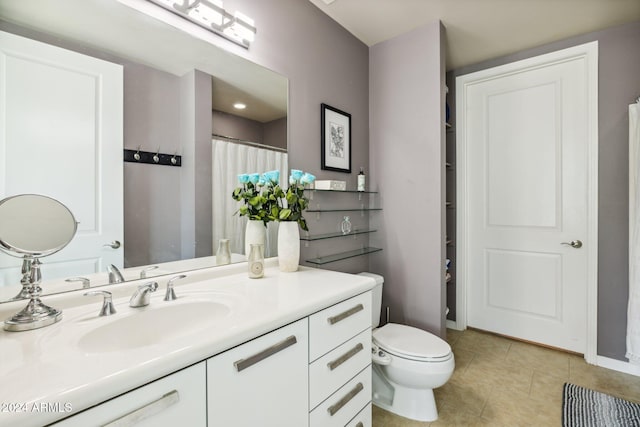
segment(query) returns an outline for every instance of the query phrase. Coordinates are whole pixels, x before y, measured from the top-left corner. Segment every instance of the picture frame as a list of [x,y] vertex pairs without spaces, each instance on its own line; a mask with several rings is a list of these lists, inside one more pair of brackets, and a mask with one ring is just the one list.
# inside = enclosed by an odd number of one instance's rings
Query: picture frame
[[323,103],[321,105],[321,169],[346,173],[351,173],[351,115],[338,109]]

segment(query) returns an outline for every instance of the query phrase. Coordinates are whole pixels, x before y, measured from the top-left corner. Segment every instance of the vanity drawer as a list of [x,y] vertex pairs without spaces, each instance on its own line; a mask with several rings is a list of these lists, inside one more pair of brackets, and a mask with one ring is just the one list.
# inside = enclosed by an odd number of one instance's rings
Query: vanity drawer
[[355,337],[313,362],[309,367],[310,394],[309,398],[310,402],[310,408],[314,408],[340,387],[362,370],[371,364],[371,330],[367,329]]
[[111,426],[140,426],[157,427],[182,425],[187,426],[206,426],[206,374],[205,361],[160,379],[54,424],[55,427],[84,427],[92,425]]
[[367,367],[351,380],[333,394],[310,413],[310,427],[342,427],[346,425],[370,402],[372,393],[371,384],[371,369]]
[[370,402],[366,407],[361,410],[345,427],[372,427],[372,405]]
[[309,352],[310,361],[313,361],[335,348],[364,330],[371,328],[371,316],[372,295],[370,291],[332,306],[310,316],[309,319],[310,343]]

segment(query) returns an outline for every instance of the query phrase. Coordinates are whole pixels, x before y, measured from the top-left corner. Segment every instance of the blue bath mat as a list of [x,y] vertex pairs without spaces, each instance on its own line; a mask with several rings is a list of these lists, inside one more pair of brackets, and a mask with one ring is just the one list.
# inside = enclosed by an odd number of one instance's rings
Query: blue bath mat
[[563,427],[640,427],[640,405],[632,402],[569,383],[565,383],[563,391],[563,412],[562,417]]

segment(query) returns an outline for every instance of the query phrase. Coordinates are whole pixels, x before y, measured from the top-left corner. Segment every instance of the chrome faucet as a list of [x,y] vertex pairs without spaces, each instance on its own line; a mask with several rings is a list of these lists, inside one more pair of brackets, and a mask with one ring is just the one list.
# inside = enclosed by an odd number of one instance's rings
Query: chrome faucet
[[112,302],[112,293],[108,291],[99,290],[101,291],[93,291],[87,292],[82,295],[87,296],[92,296],[96,295],[103,296],[103,301],[100,312],[99,311],[99,316],[108,316],[117,312]]
[[109,277],[109,284],[121,283],[125,281],[124,278],[119,270],[115,265],[111,264],[107,266],[107,270]]
[[140,271],[140,278],[142,279],[147,278],[147,272],[159,268],[159,266],[155,265],[157,266],[151,266],[144,269]]
[[77,281],[82,283],[82,285],[83,289],[87,289],[90,288],[90,280],[84,277],[71,277],[73,278],[68,278],[64,280],[67,282],[75,282]]
[[132,296],[129,303],[130,307],[143,307],[149,305],[150,301],[150,293],[155,292],[158,288],[158,282],[149,282],[145,284],[138,287],[136,291]]
[[168,281],[165,295],[164,300],[165,301],[171,301],[177,299],[177,297],[174,290],[174,282],[177,280],[182,279],[188,277],[185,275],[179,275],[172,278]]

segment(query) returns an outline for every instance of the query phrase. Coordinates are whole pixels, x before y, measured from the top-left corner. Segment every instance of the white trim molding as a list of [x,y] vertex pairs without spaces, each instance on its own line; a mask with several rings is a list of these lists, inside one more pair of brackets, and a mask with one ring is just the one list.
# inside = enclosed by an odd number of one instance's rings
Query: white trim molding
[[618,360],[602,356],[597,356],[596,361],[597,366],[640,377],[640,365],[635,365],[628,362]]

